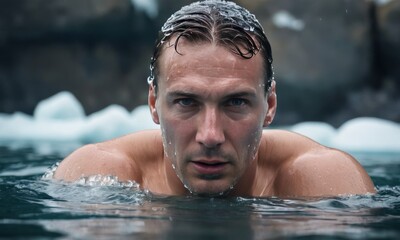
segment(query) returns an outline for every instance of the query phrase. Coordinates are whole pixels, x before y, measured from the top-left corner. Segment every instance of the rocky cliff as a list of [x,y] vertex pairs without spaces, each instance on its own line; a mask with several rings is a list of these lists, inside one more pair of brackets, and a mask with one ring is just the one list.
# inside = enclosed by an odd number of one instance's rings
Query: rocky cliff
[[[165,20],[175,11],[191,1],[141,0],[15,0],[4,3],[0,9],[0,112],[21,111],[30,114],[39,101],[63,90],[71,91],[84,106],[86,113],[91,113],[112,104],[124,105],[127,109],[146,103],[148,66],[157,32]],[[235,1],[254,12],[264,27],[273,49],[275,77],[277,82],[278,100],[279,105],[276,124],[291,124],[299,121],[318,120],[338,125],[348,119],[360,116],[375,116],[400,122],[400,71],[397,65],[400,61],[400,1],[394,0],[377,1],[365,0],[350,1],[346,0],[326,1],[304,0],[267,0],[247,1]]]

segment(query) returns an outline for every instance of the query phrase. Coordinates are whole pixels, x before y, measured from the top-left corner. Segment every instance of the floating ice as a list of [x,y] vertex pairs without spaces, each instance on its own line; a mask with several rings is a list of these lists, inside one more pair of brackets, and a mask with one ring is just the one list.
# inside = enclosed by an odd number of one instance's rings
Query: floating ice
[[[41,141],[60,142],[76,142],[85,143],[102,141],[145,129],[159,129],[158,125],[153,122],[147,105],[139,106],[131,112],[118,105],[112,105],[89,116],[84,115],[81,104],[69,92],[63,92],[38,103],[34,117],[18,112],[11,114],[0,114],[0,141],[31,141],[36,143]],[[351,120],[343,124],[340,128],[336,129],[326,123],[320,122],[304,122],[291,126],[289,130],[302,134],[324,145],[341,149],[352,152],[391,152],[400,153],[400,124],[382,119],[364,117]],[[70,111],[73,113],[63,113],[59,110]]]
[[293,125],[290,129],[290,130],[306,136],[324,145],[331,145],[330,140],[334,137],[336,133],[336,129],[332,126],[326,123],[322,122],[303,122]]
[[279,11],[273,16],[272,20],[275,25],[276,26],[280,28],[287,28],[293,30],[300,31],[304,29],[305,25],[305,23],[301,20],[297,19],[288,12],[286,11]]
[[145,12],[148,16],[152,18],[156,18],[158,14],[158,5],[156,0],[131,0],[131,4],[138,9]]
[[0,140],[36,140],[68,141],[72,141],[77,140],[81,130],[83,127],[83,120],[68,120],[70,121],[55,120],[43,119],[45,120],[35,119],[28,115],[18,112],[11,115],[7,115],[3,114],[0,118]]
[[62,92],[40,102],[35,110],[34,117],[30,116],[26,114],[17,112],[13,114],[0,114],[0,141],[20,140],[27,141],[50,141],[67,142],[76,141],[85,143],[102,141],[110,139],[133,132],[148,129],[154,129],[159,128],[152,120],[147,106],[140,106],[131,113],[121,106],[116,105],[112,105],[87,117],[84,114],[82,106],[70,92]]
[[390,2],[394,0],[374,0],[374,2],[378,5],[384,5],[389,3]]
[[82,140],[85,142],[91,142],[102,141],[129,133],[134,131],[135,129],[134,125],[131,120],[129,112],[121,106],[117,105],[112,105],[98,112],[93,114],[88,117],[85,129],[82,132]]
[[37,120],[50,120],[54,119],[61,120],[83,119],[85,115],[84,110],[82,106],[76,98],[69,92],[63,91],[47,99],[40,101],[34,111],[34,118]]
[[335,129],[328,124],[319,122],[306,122],[297,124],[291,127],[289,130],[302,134],[324,145],[352,152],[383,152],[400,153],[400,124],[391,121],[369,117],[360,117],[348,121],[342,125],[339,129]]
[[386,120],[376,118],[364,117],[350,120],[344,124],[339,128],[337,133],[332,140],[332,145],[338,148],[346,150],[363,152],[367,151],[376,152],[400,152],[400,124]]
[[147,129],[156,129],[160,127],[156,124],[154,122],[150,114],[149,106],[147,105],[143,105],[135,108],[131,113],[132,122],[134,122],[136,130]]

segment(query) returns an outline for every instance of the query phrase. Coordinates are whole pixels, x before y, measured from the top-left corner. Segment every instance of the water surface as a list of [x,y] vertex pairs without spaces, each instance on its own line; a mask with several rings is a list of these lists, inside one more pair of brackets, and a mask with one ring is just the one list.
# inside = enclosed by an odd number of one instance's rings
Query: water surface
[[120,183],[111,177],[100,179],[95,178],[70,184],[50,180],[44,176],[49,167],[58,162],[78,145],[74,143],[51,144],[47,143],[25,144],[19,142],[3,144],[0,148],[0,238],[18,237],[24,239],[160,239],[336,239],[396,239],[400,234],[400,155],[387,153],[354,153],[370,175],[377,187],[378,192],[374,195],[341,197],[307,200],[268,198],[230,198],[226,199],[166,196],[155,196],[148,192],[139,190],[135,183]]

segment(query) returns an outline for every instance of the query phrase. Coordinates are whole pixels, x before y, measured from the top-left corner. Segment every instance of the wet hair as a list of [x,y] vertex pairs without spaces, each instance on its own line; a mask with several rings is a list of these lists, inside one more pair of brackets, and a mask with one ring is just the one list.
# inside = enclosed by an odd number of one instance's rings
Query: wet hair
[[255,16],[245,9],[232,2],[219,0],[207,0],[193,3],[184,7],[171,16],[165,23],[161,29],[150,64],[150,75],[148,78],[148,83],[153,85],[157,92],[157,78],[159,73],[158,64],[158,60],[161,55],[164,46],[172,37],[176,36],[174,44],[175,50],[179,55],[178,42],[183,38],[192,43],[209,42],[228,48],[229,50],[245,59],[249,59],[260,52],[264,60],[265,80],[265,92],[267,93],[271,85],[273,79],[272,62],[272,53],[270,44],[261,25],[258,21]]

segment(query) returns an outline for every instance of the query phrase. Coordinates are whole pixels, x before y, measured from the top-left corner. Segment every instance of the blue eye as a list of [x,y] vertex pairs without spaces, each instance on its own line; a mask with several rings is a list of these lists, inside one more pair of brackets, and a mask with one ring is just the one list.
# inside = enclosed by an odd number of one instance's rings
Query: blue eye
[[246,105],[246,100],[239,98],[233,98],[229,100],[228,105],[235,106],[235,107],[244,105],[245,103]]
[[179,105],[186,107],[189,106],[192,106],[194,104],[194,100],[189,98],[181,98],[183,99],[178,99],[177,102]]

